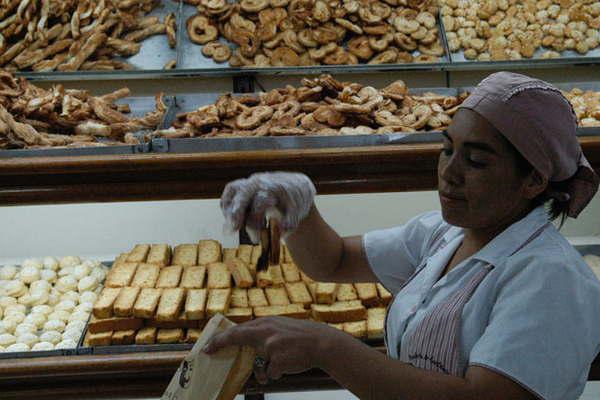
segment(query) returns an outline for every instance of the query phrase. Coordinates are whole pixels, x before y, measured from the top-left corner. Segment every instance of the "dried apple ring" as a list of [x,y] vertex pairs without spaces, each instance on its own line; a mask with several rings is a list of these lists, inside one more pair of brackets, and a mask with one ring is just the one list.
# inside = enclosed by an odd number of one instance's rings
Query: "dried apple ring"
[[329,65],[336,65],[347,64],[349,60],[348,54],[342,47],[338,47],[335,51],[329,54],[323,59],[323,63]]
[[326,45],[316,49],[309,49],[309,54],[312,59],[317,61],[321,60],[326,56],[331,53],[335,51],[338,47],[336,43],[330,43]]
[[340,18],[336,18],[335,21],[337,24],[357,34],[361,35],[363,32],[362,28],[355,24],[345,19]]
[[210,56],[215,62],[219,63],[223,63],[227,61],[231,57],[232,53],[231,49],[228,45],[215,41],[216,42],[211,42],[205,45],[202,49],[202,53],[207,56]]
[[416,20],[424,26],[429,29],[435,28],[436,24],[436,19],[434,15],[428,12],[422,12],[417,15]]
[[268,21],[270,22],[262,23],[260,26],[257,31],[257,37],[262,41],[267,41],[272,39],[276,36],[277,32],[277,24],[273,21]]
[[324,23],[330,20],[332,16],[331,11],[328,5],[323,1],[317,1],[314,5],[312,12],[312,17],[316,20],[322,23]]
[[314,119],[318,122],[322,124],[326,124],[332,127],[341,127],[345,125],[346,119],[345,115],[341,112],[337,111],[330,106],[319,106],[312,114]]
[[307,29],[303,29],[305,30],[300,31],[297,36],[298,38],[298,42],[302,45],[309,48],[314,48],[318,46],[319,44],[313,38],[311,30]]
[[418,21],[414,20],[409,20],[403,17],[396,17],[393,22],[395,27],[398,31],[406,34],[410,34],[418,30],[420,25]]
[[240,4],[241,9],[249,13],[257,13],[265,9],[269,6],[269,0],[241,0],[239,4]]
[[317,43],[325,45],[330,44],[337,41],[338,34],[335,30],[322,26],[313,30],[312,33],[313,38]]
[[391,42],[393,41],[393,35],[391,34],[387,34],[381,37],[370,37],[369,40],[369,44],[372,49],[377,52],[381,52],[386,50]]
[[418,46],[416,41],[409,36],[403,33],[399,32],[397,32],[394,36],[394,43],[402,49],[408,51],[412,51],[416,50]]
[[351,53],[355,55],[359,58],[364,60],[368,60],[372,57],[374,53],[369,43],[369,38],[365,36],[358,36],[351,39],[348,43],[348,48]]
[[193,43],[200,44],[205,44],[214,40],[217,39],[219,33],[217,28],[210,23],[209,19],[204,16],[200,15],[196,15],[191,17],[187,20],[187,29],[188,35],[190,39]]
[[257,36],[249,32],[242,30],[235,30],[232,38],[234,43],[239,45],[240,52],[243,56],[248,57],[254,57],[257,52],[259,48],[261,43]]
[[277,47],[273,52],[271,56],[271,64],[274,66],[297,66],[300,60],[298,55],[295,51],[288,47]]
[[273,114],[273,109],[268,106],[257,106],[247,110],[243,112],[237,116],[235,122],[236,126],[240,129],[253,129],[257,127],[262,123],[270,118]]
[[391,26],[385,23],[380,24],[362,27],[362,28],[365,34],[380,36],[385,34],[391,31]]
[[390,49],[380,53],[369,61],[368,64],[391,64],[396,62],[397,58],[397,51]]

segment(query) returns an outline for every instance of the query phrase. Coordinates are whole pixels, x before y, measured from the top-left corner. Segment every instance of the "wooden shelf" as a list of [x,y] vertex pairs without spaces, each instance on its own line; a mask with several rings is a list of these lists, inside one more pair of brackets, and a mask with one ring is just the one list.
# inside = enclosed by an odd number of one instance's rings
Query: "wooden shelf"
[[[57,399],[106,398],[118,396],[119,398],[160,397],[164,391],[180,363],[187,352],[175,351],[171,352],[151,352],[114,355],[83,355],[37,358],[0,360],[0,392],[3,400],[40,398],[49,399]],[[326,374],[319,370],[311,370],[299,375],[287,376],[266,386],[260,385],[251,377],[244,388],[244,393],[249,394],[276,392],[318,390],[339,388],[336,382]],[[384,347],[376,347],[380,351],[385,352]]]
[[[436,166],[441,144],[429,143],[343,148],[176,154],[150,154],[103,156],[13,158],[0,160],[0,205],[20,205],[97,202],[208,198],[218,198],[226,183],[234,179],[245,177],[254,172],[270,170],[284,170],[304,172],[313,179],[320,194],[362,193],[377,192],[433,190],[437,186]],[[600,172],[600,137],[580,137],[582,147],[591,164]]]
[[[130,398],[159,397],[164,391],[186,353],[181,351],[171,352],[150,352],[113,355],[78,355],[72,356],[0,360],[0,392],[3,400],[41,398],[48,400],[54,399],[115,398]],[[336,389],[341,388],[331,377],[319,370],[311,370],[301,374],[285,376],[281,379],[264,386],[259,384],[251,377],[242,392],[248,394]],[[600,380],[600,358],[592,366],[588,380]],[[377,350],[385,353],[384,346],[374,346]]]

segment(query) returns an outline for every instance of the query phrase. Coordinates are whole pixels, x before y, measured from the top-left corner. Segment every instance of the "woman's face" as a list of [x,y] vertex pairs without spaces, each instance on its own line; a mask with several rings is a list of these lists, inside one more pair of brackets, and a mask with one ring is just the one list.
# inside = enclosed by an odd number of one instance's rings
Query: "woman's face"
[[443,217],[450,224],[470,229],[492,229],[497,226],[511,223],[520,216],[529,203],[526,179],[518,170],[518,154],[506,139],[486,120],[478,114],[468,109],[460,109],[455,116],[444,140],[444,147],[438,161],[438,189]]

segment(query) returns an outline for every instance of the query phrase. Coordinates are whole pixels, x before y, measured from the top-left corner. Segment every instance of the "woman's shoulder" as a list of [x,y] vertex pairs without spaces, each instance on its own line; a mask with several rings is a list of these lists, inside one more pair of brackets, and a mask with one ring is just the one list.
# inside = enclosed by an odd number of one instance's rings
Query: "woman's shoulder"
[[554,226],[549,226],[540,236],[509,257],[502,271],[506,279],[531,280],[536,280],[556,289],[562,286],[566,289],[586,289],[600,294],[600,282],[594,273],[580,254]]

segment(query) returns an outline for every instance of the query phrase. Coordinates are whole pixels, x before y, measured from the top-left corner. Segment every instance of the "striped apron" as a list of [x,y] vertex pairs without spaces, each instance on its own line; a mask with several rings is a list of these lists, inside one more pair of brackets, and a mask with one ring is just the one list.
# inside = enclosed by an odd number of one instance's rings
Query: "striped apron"
[[[406,344],[400,345],[399,360],[425,370],[434,371],[455,376],[463,377],[465,367],[459,351],[461,319],[463,308],[477,288],[494,266],[489,263],[480,269],[469,281],[466,285],[435,306],[419,323],[410,337],[406,340]],[[547,223],[530,236],[512,255],[536,238],[550,224]],[[425,268],[426,262],[404,283],[403,287],[407,285],[415,276]],[[435,252],[444,247],[447,243],[441,243],[437,240],[433,240]]]

